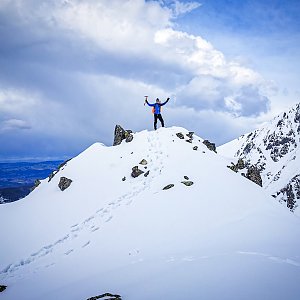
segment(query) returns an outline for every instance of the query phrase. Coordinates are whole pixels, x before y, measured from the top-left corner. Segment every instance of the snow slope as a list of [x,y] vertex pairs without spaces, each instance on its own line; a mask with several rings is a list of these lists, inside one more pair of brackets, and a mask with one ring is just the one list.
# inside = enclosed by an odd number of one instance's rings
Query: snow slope
[[271,121],[255,131],[240,137],[224,145],[218,147],[218,153],[224,156],[229,157],[236,161],[237,159],[242,158],[248,164],[256,165],[262,172],[263,186],[267,192],[281,202],[285,202],[287,207],[300,216],[300,210],[297,208],[300,201],[300,150],[299,146],[300,140],[300,104],[298,104],[287,112],[280,114]]
[[[126,300],[170,299],[299,299],[300,295],[300,220],[267,195],[262,188],[226,168],[227,161],[217,154],[208,150],[202,143],[202,139],[195,135],[192,144],[176,137],[176,132],[189,133],[186,129],[174,127],[136,133],[132,142],[113,147],[106,147],[99,143],[93,145],[65,165],[49,183],[47,179],[23,200],[0,206],[1,247],[0,260],[0,283],[9,286],[1,295],[1,299],[22,300],[48,299],[81,300],[107,292],[119,294]],[[149,177],[131,178],[131,168],[139,163],[144,157],[148,162]],[[71,186],[63,192],[57,187],[61,176],[73,179]],[[181,183],[185,175],[195,183],[190,187]],[[172,183],[176,186],[168,190],[162,190],[164,186]],[[196,144],[198,149],[192,150]]]

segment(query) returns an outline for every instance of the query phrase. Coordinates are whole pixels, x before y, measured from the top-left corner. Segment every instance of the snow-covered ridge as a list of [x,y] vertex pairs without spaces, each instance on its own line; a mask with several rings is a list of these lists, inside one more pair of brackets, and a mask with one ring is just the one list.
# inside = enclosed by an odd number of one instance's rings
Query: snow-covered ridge
[[282,202],[286,202],[287,207],[291,210],[297,212],[297,207],[300,200],[300,154],[299,150],[300,140],[300,104],[297,104],[287,112],[282,113],[261,128],[256,130],[222,146],[218,147],[218,152],[225,156],[234,158],[236,160],[240,158],[244,160],[247,164],[252,164],[257,166],[262,172],[263,186],[271,195]]
[[[5,229],[1,241],[0,270],[0,283],[8,287],[1,295],[2,299],[43,300],[61,299],[82,300],[108,292],[121,295],[122,299],[139,300],[200,298],[207,299],[300,299],[300,289],[298,283],[300,279],[300,241],[294,238],[300,234],[300,220],[284,209],[258,186],[228,169],[226,160],[205,146],[202,138],[194,134],[192,140],[188,129],[173,127],[150,132],[144,131],[133,134],[133,141],[113,147],[106,147],[99,143],[94,144],[61,168],[50,181],[46,179],[27,197],[20,201],[0,206],[0,226]],[[72,180],[70,186],[63,191],[58,186],[62,176]],[[145,172],[134,179],[131,174],[134,166]],[[185,180],[194,182],[190,187],[183,184]],[[171,184],[175,185],[166,191],[162,189]],[[144,158],[147,164],[140,164]]]

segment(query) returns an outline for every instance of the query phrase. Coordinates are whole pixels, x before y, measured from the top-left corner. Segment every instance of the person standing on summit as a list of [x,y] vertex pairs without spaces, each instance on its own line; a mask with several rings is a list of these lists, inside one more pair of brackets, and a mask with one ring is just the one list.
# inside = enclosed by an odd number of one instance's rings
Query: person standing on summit
[[161,126],[164,127],[164,121],[161,115],[161,106],[165,105],[170,99],[171,98],[167,98],[167,100],[165,102],[161,103],[159,99],[160,98],[157,98],[155,103],[152,104],[148,102],[148,96],[144,96],[146,97],[145,102],[146,103],[150,106],[153,107],[152,110],[152,111],[154,115],[154,129],[157,130],[157,120],[159,119],[161,123]]

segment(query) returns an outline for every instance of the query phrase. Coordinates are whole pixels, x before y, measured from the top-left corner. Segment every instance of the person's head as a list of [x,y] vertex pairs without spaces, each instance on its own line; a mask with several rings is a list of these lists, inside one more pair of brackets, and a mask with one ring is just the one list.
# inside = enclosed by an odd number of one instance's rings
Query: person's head
[[156,103],[160,103],[160,102],[159,98],[156,98]]

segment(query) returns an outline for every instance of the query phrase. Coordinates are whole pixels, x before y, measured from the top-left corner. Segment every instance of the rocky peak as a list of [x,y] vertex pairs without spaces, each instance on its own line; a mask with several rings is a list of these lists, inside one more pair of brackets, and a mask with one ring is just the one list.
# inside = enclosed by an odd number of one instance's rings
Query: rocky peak
[[218,148],[219,152],[234,159],[242,159],[248,168],[253,165],[259,170],[261,174],[263,187],[271,193],[275,198],[281,202],[285,202],[287,206],[290,210],[294,210],[298,202],[300,202],[300,188],[294,176],[300,176],[300,156],[299,152],[300,136],[300,102],[288,111],[282,113],[266,124],[262,127],[248,134],[242,136],[236,140]]

